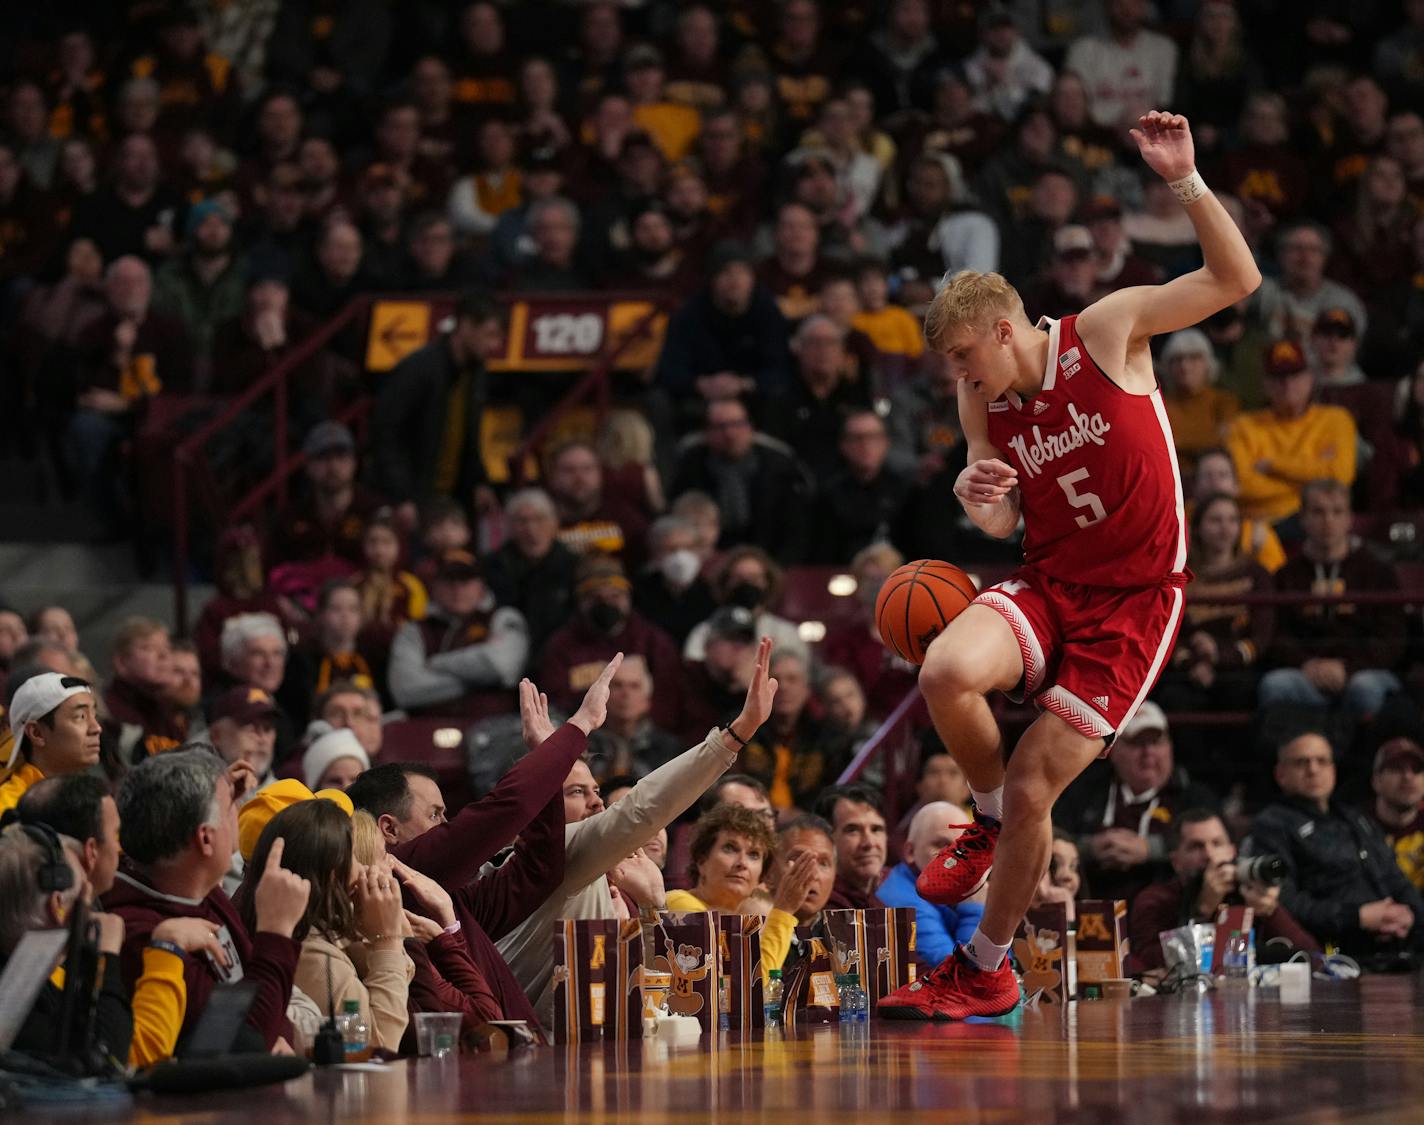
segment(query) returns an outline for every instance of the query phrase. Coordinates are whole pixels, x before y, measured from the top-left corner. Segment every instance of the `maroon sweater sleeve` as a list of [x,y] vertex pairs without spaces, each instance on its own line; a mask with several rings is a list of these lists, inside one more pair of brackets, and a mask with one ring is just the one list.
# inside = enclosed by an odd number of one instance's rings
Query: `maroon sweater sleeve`
[[464,1031],[471,1033],[487,1022],[504,1018],[502,1011],[483,974],[470,956],[460,934],[446,934],[426,944],[408,940],[406,947],[414,962],[415,972],[410,988],[410,999],[416,1009],[426,1011],[462,1012]]
[[565,827],[562,791],[553,796],[520,836],[512,855],[493,872],[461,888],[455,895],[493,941],[497,941],[521,923],[559,889],[565,877]]
[[567,722],[505,774],[497,786],[485,797],[466,806],[454,819],[392,849],[394,856],[434,880],[453,894],[477,877],[481,866],[517,837],[552,798],[560,795],[567,773],[587,747],[587,736]]
[[1165,966],[1165,958],[1158,935],[1165,930],[1176,928],[1181,910],[1183,890],[1180,882],[1174,879],[1168,882],[1150,885],[1142,890],[1132,901],[1128,922],[1130,955],[1127,964],[1127,970],[1132,976]]
[[1317,954],[1322,952],[1321,947],[1313,936],[1305,930],[1283,905],[1279,905],[1270,917],[1258,920],[1258,954],[1262,943],[1277,938],[1288,940],[1295,949]]
[[244,962],[244,977],[256,981],[258,989],[246,1022],[261,1035],[269,1051],[278,1037],[285,1037],[290,1044],[293,1032],[292,1026],[286,1015],[301,947],[298,941],[276,934],[261,932],[252,936],[252,956]]

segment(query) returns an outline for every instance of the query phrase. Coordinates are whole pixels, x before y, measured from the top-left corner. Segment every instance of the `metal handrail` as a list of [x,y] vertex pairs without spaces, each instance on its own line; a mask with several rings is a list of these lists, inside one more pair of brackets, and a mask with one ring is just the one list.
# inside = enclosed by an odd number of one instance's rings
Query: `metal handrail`
[[[206,448],[211,439],[240,416],[250,406],[270,392],[273,397],[273,425],[274,467],[253,491],[276,492],[279,503],[285,503],[287,482],[293,470],[294,456],[288,454],[287,425],[287,397],[289,376],[297,367],[306,362],[358,316],[367,312],[378,296],[366,295],[354,298],[340,313],[298,344],[292,351],[270,366],[264,374],[236,396],[211,419],[173,450],[173,560],[175,625],[180,633],[186,632],[188,623],[187,585],[190,556],[188,497],[188,474],[201,470],[198,482],[205,492],[208,504],[215,507],[217,499],[207,464]],[[248,510],[245,497],[237,504]]]
[[652,308],[630,325],[618,339],[606,345],[604,353],[582,378],[562,396],[552,409],[545,413],[526,435],[509,459],[510,479],[516,486],[524,483],[524,468],[531,453],[540,446],[558,421],[592,394],[597,396],[597,410],[600,420],[607,414],[611,391],[610,377],[618,360],[635,344],[641,341],[659,317],[667,312],[666,302],[660,298],[652,298]]

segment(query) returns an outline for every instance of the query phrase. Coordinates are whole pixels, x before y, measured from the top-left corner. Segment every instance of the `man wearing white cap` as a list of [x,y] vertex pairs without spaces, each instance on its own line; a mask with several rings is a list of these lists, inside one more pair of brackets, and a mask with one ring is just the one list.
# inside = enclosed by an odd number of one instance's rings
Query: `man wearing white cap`
[[13,807],[29,787],[45,777],[81,772],[95,765],[99,759],[101,730],[91,684],[81,678],[45,672],[26,681],[14,695],[9,716],[13,741],[7,768],[13,771],[0,788],[0,814]]
[[1127,721],[1112,744],[1109,763],[1095,763],[1063,796],[1054,810],[1054,822],[1076,837],[1084,859],[1086,881],[1097,897],[1130,899],[1144,886],[1173,876],[1166,845],[1168,830],[1179,812],[1200,807],[1215,811],[1220,804],[1216,796],[1204,787],[1193,783],[1176,764],[1166,715],[1157,704],[1148,701]]

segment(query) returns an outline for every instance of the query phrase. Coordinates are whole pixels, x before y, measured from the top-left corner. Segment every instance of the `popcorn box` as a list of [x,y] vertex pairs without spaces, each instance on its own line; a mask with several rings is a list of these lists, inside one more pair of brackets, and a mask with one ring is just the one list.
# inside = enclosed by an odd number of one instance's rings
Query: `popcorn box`
[[1076,945],[1077,987],[1100,986],[1102,981],[1125,977],[1124,965],[1129,950],[1126,923],[1127,905],[1124,900],[1087,899],[1076,903],[1077,922]]
[[723,995],[731,1029],[746,1032],[763,1028],[765,1019],[764,1002],[765,996],[761,952],[761,931],[765,920],[755,915],[718,914],[719,952],[723,974],[727,980],[727,987]]
[[554,949],[555,1043],[574,1043],[588,1040],[641,1038],[643,1032],[642,965],[642,930],[638,922],[613,919],[566,919],[555,922]]

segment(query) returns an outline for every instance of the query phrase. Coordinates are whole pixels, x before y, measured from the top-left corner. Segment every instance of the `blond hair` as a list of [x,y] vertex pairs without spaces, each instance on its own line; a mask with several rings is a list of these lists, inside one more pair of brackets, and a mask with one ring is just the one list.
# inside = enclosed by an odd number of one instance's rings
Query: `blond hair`
[[381,857],[381,833],[376,820],[370,813],[363,809],[358,809],[352,814],[351,821],[353,855],[357,862],[368,866],[376,863]]
[[956,327],[963,325],[983,329],[995,320],[1003,318],[1027,320],[1022,300],[1016,289],[999,273],[962,270],[947,279],[932,301],[926,314],[924,328],[925,337],[930,349],[944,351],[946,335]]

